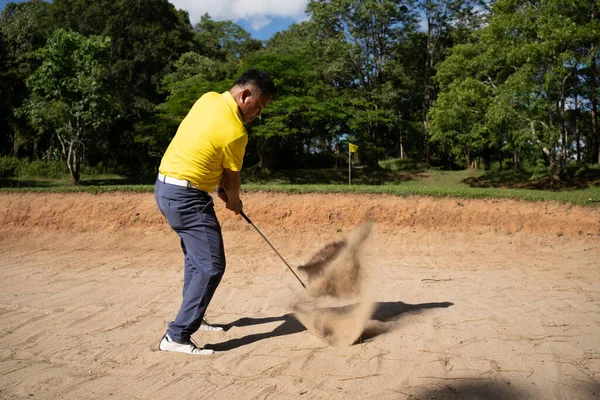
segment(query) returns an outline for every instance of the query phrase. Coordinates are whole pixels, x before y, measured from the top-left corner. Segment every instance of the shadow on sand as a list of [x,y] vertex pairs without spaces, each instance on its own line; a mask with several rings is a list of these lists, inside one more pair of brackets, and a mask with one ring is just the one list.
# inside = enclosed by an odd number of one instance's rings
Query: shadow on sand
[[397,322],[402,316],[413,313],[417,313],[423,310],[435,308],[448,308],[454,304],[451,302],[438,302],[414,304],[409,304],[399,301],[395,302],[382,302],[378,303],[373,314],[372,319],[367,325],[360,339],[362,341],[367,341],[387,332],[394,330],[397,326]]
[[[556,383],[557,386],[562,386],[559,394],[550,395],[551,389],[545,392],[528,392],[536,389],[533,385],[527,390],[516,385],[508,379],[493,380],[479,376],[469,378],[460,378],[456,380],[448,379],[437,384],[435,388],[420,389],[411,394],[411,399],[418,400],[432,399],[441,400],[523,400],[549,398],[574,399],[590,400],[597,399],[600,394],[600,384],[595,380],[586,381],[565,379],[564,384]],[[551,388],[537,388],[542,390]]]
[[404,314],[415,312],[425,309],[438,308],[448,308],[454,304],[451,302],[438,302],[414,304],[409,304],[399,301],[395,302],[379,302],[374,311],[372,319],[384,322],[395,320],[399,318]]
[[[205,344],[205,348],[217,351],[227,351],[265,339],[298,333],[307,330],[291,313],[277,317],[251,318],[244,317],[228,324],[220,325],[227,331],[234,327],[242,327],[282,321],[283,322],[270,332],[257,333],[215,344]],[[425,309],[438,308],[446,308],[454,304],[450,302],[410,304],[399,301],[397,302],[380,302],[376,304],[372,319],[381,322],[396,321],[404,314],[415,312]],[[378,327],[374,328],[367,328],[363,334],[362,340],[371,339],[379,335],[392,330],[388,327]],[[358,306],[355,304],[338,308],[341,313],[345,309]]]
[[206,344],[204,347],[208,349],[212,349],[216,351],[225,351],[233,349],[259,341],[264,339],[287,335],[304,331],[307,329],[296,320],[292,314],[286,314],[279,317],[253,318],[242,318],[225,325],[220,325],[227,331],[233,327],[242,327],[254,325],[263,324],[279,321],[284,322],[269,332],[260,333],[248,335],[240,338],[232,339],[225,342],[214,344]]
[[517,400],[534,399],[531,395],[505,381],[497,382],[486,379],[476,378],[469,380],[451,382],[441,385],[435,389],[425,389],[418,392],[413,398],[416,400],[420,399],[453,400]]

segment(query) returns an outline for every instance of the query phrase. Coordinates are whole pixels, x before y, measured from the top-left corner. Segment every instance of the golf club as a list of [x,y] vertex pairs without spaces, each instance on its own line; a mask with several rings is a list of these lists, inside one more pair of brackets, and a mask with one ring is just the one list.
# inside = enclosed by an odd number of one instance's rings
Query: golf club
[[285,260],[275,248],[269,241],[244,213],[243,211],[240,211],[240,215],[250,224],[269,245],[281,259],[298,280],[303,287],[306,290],[306,286]]

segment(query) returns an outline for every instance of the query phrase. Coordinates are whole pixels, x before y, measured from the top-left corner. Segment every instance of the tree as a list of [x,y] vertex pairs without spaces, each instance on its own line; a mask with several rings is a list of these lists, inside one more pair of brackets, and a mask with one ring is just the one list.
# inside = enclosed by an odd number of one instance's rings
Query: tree
[[177,11],[173,5],[166,0],[101,0],[92,2],[85,0],[55,0],[52,7],[53,15],[59,27],[86,35],[98,35],[111,37],[110,72],[118,87],[132,97],[128,103],[134,115],[144,110],[151,111],[153,107],[147,103],[154,103],[163,100],[157,89],[165,74],[169,72],[170,65],[185,52],[191,50],[193,33],[187,12]]
[[252,38],[250,34],[239,25],[229,20],[221,21],[214,21],[207,13],[201,17],[200,22],[194,26],[195,35],[194,40],[196,44],[198,53],[210,58],[218,60],[222,62],[230,62],[237,63],[236,69],[239,65],[239,61],[249,54],[262,48],[262,42]]
[[32,127],[40,134],[51,132],[56,135],[62,147],[62,151],[72,178],[73,186],[80,182],[82,164],[85,158],[86,145],[94,145],[97,134],[109,128],[119,111],[115,106],[114,95],[107,84],[108,72],[105,66],[109,56],[111,41],[109,37],[91,36],[87,38],[80,34],[57,29],[44,47],[34,54],[40,65],[26,81],[31,94],[21,109]]
[[483,7],[486,1],[480,0],[416,0],[417,8],[423,13],[425,20],[426,35],[425,50],[425,61],[423,67],[423,80],[424,92],[422,110],[422,114],[426,145],[425,163],[428,167],[430,163],[429,133],[430,135],[429,119],[428,115],[437,93],[432,80],[437,67],[445,55],[445,47],[451,47],[450,36],[453,30],[464,30],[468,31],[479,27],[480,19],[474,11],[475,6]]
[[277,85],[277,93],[270,106],[265,109],[260,120],[250,126],[251,136],[251,146],[255,146],[258,166],[265,168],[298,167],[308,165],[332,166],[335,162],[335,149],[345,123],[345,111],[343,104],[349,105],[349,102],[342,99],[334,88],[324,83],[322,77],[325,66],[317,56],[319,44],[311,34],[312,26],[307,22],[292,25],[288,30],[277,34],[267,42],[265,49],[247,56],[243,68],[255,67],[265,70],[272,76]]
[[600,133],[598,125],[598,97],[600,97],[600,44],[600,26],[598,2],[594,1],[587,2],[583,0],[575,1],[573,6],[569,8],[569,14],[577,25],[579,40],[580,45],[577,50],[579,64],[583,66],[579,75],[585,84],[582,95],[583,94],[589,108],[591,123],[591,136],[588,141],[591,143],[591,148],[589,160],[594,163],[600,163]]
[[8,3],[4,9],[0,18],[0,131],[6,132],[0,152],[18,155],[26,152],[34,156],[38,153],[37,145],[40,138],[33,141],[26,123],[15,115],[14,110],[21,106],[27,94],[25,80],[32,71],[31,62],[31,56],[33,52],[44,45],[47,37],[52,33],[51,21],[49,17],[50,11],[50,4],[40,0],[33,0],[25,3]]
[[400,56],[395,52],[401,44],[407,40],[410,33],[416,31],[416,13],[410,9],[410,2],[385,0],[360,1],[356,0],[313,0],[308,3],[307,11],[315,28],[315,34],[322,47],[320,58],[325,65],[324,78],[352,102],[351,135],[360,145],[361,158],[372,165],[385,154],[385,136],[397,126],[396,111],[390,107],[389,93],[393,93],[394,88],[386,85],[391,75],[394,58]]
[[[540,146],[550,166],[552,180],[559,180],[563,178],[566,164],[569,136],[566,112],[578,90],[582,65],[588,65],[593,59],[593,54],[588,53],[589,46],[600,39],[598,30],[589,29],[591,15],[590,2],[576,1],[566,3],[555,0],[539,1],[522,4],[513,1],[503,0],[494,5],[498,17],[492,19],[490,26],[490,42],[501,43],[513,70],[506,80],[501,94],[504,98],[503,103],[516,111],[517,118],[530,129],[530,138]],[[597,93],[581,93],[593,104]],[[590,78],[590,86],[596,80]]]
[[[459,88],[476,88],[470,83],[475,82],[487,88],[484,93],[487,99],[478,110],[482,114],[488,143],[501,145],[495,150],[500,160],[504,151],[512,151],[516,167],[522,154],[534,166],[543,156],[549,165],[553,181],[560,180],[564,175],[573,145],[573,138],[577,137],[581,123],[581,105],[587,105],[593,121],[594,98],[598,95],[595,86],[594,59],[595,53],[590,51],[600,39],[598,30],[592,29],[595,25],[589,2],[576,0],[568,3],[552,0],[522,2],[514,0],[498,0],[494,5],[489,24],[478,33],[476,42],[454,47],[450,56],[440,67],[436,79],[441,85],[440,99],[452,96],[460,96]],[[444,114],[451,111],[452,105],[446,100],[437,103],[429,115],[441,123],[436,126],[436,139],[448,141],[452,134]],[[468,141],[477,139],[471,130],[479,121],[470,121],[465,127]],[[575,121],[569,116],[573,107],[577,108]],[[589,136],[588,147],[593,147],[593,134]]]
[[138,131],[139,127],[147,127],[152,121],[156,105],[165,101],[166,93],[160,88],[164,77],[173,70],[173,64],[184,53],[194,49],[194,35],[187,12],[178,10],[167,0],[54,0],[52,4],[53,17],[59,27],[81,33],[86,36],[95,35],[111,37],[111,46],[106,66],[110,77],[109,83],[117,94],[115,101],[122,110],[121,116],[107,136],[106,153],[97,153],[93,147],[88,156],[93,160],[102,160],[108,157],[116,164],[138,167],[144,164],[147,156],[147,147],[139,145],[135,138],[146,133]]
[[435,107],[430,111],[431,131],[431,140],[439,146],[441,150],[454,156],[454,161],[465,166],[469,167],[476,156],[481,155],[485,149],[492,147],[496,144],[486,128],[484,117],[491,99],[488,88],[475,79],[469,78],[452,85],[440,94]]
[[0,31],[4,37],[7,67],[13,68],[22,73],[26,73],[30,72],[30,57],[33,52],[44,45],[47,38],[53,29],[50,14],[50,4],[41,0],[32,0],[24,3],[8,3],[4,9],[0,21]]

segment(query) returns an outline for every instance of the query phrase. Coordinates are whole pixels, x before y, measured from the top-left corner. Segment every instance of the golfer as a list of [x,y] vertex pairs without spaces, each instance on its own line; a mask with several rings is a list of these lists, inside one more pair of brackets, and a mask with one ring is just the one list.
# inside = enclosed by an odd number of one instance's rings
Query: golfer
[[244,123],[251,123],[270,102],[276,88],[270,76],[259,69],[250,69],[239,77],[229,91],[222,93],[210,92],[203,95],[193,106],[181,124],[162,158],[155,187],[155,199],[160,210],[167,219],[170,226],[179,236],[184,258],[183,299],[179,312],[168,328],[159,345],[159,350],[201,355],[212,354],[214,350],[198,348],[190,338],[198,330],[223,330],[203,322],[205,312],[224,274],[226,263],[221,228],[215,214],[212,193],[216,187],[218,195],[226,204],[226,208],[238,214],[243,210],[240,198],[241,170],[248,138]]

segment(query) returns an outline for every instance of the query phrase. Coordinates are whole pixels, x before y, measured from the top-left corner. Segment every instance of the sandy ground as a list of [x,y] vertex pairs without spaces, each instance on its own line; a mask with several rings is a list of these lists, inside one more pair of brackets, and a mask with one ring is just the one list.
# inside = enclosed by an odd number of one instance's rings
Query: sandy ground
[[331,347],[304,328],[292,315],[293,306],[305,296],[303,289],[279,258],[241,218],[233,216],[219,205],[228,260],[227,271],[206,316],[211,323],[226,325],[227,331],[196,333],[196,342],[217,351],[213,356],[192,356],[157,352],[158,341],[179,307],[183,262],[177,239],[157,211],[151,194],[0,194],[0,398],[13,399],[281,399],[592,399],[600,396],[600,210],[548,203],[540,204],[509,201],[464,201],[382,196],[245,194],[246,213],[293,267],[304,264],[318,249],[344,236],[367,217],[375,222],[373,233],[363,248],[363,266],[376,308],[358,344],[344,347]]

